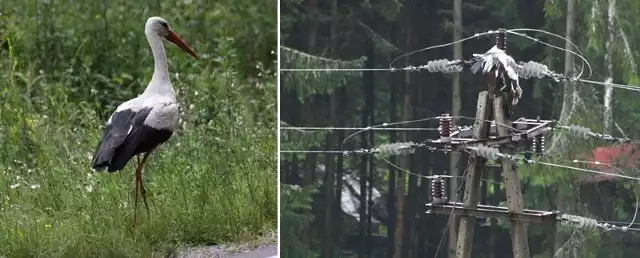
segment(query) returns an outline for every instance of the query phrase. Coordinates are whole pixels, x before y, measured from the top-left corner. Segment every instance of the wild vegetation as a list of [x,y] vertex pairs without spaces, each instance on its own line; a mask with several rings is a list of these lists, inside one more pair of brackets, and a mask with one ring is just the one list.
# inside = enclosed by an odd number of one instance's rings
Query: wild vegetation
[[[429,180],[401,172],[398,167],[426,176],[441,174],[461,175],[466,165],[466,154],[456,157],[420,149],[410,155],[387,158],[395,167],[371,155],[342,155],[341,150],[358,150],[393,142],[420,141],[437,138],[436,121],[397,125],[401,127],[431,128],[427,130],[363,132],[343,141],[358,129],[338,130],[334,127],[363,127],[438,116],[443,112],[470,117],[475,116],[477,93],[487,89],[486,79],[466,73],[457,75],[425,72],[383,71],[369,72],[281,72],[281,126],[327,127],[323,130],[301,129],[281,130],[281,149],[288,151],[336,151],[327,153],[281,153],[281,166],[282,200],[288,200],[281,208],[282,257],[408,257],[454,257],[456,246],[450,235],[456,230],[444,215],[425,214],[424,204],[431,201]],[[347,0],[339,1],[285,0],[281,2],[281,67],[286,68],[388,68],[394,58],[409,52],[500,28],[512,29],[522,27],[544,30],[570,37],[593,67],[592,80],[637,85],[640,81],[638,71],[640,31],[634,24],[640,11],[638,1],[575,1],[436,0],[432,1],[406,0],[387,1]],[[584,83],[566,84],[547,79],[520,80],[524,94],[512,117],[555,119],[565,124],[576,124],[616,136],[640,139],[637,127],[639,110],[637,91],[606,89],[602,86]],[[640,187],[634,180],[587,179],[587,173],[538,165],[519,164],[518,171],[523,183],[525,208],[560,211],[625,225],[634,217],[635,199],[633,188]],[[557,233],[534,224],[528,227],[531,257],[630,257],[638,252],[638,234],[633,232],[576,230],[559,226]],[[540,158],[548,162],[619,173],[610,167],[572,163],[573,159],[606,162],[622,168],[627,175],[638,176],[637,161],[628,145],[580,138],[556,130],[546,137],[547,149],[551,155]],[[527,39],[508,35],[508,53],[518,61],[542,62],[554,71],[572,76],[579,72],[581,63],[578,58]],[[472,257],[512,257],[508,223],[480,220],[476,228]],[[431,59],[470,59],[473,53],[484,53],[494,45],[494,36],[474,39],[461,43],[459,49],[449,46],[416,53],[393,63],[394,68],[424,65]],[[492,183],[482,189],[481,203],[504,206],[504,185]],[[526,33],[561,48],[572,46],[558,38],[540,33]],[[488,174],[492,181],[504,182],[498,172]],[[456,192],[455,182],[447,181],[447,191]],[[460,118],[458,125],[471,125],[472,121]],[[456,17],[461,17],[461,26],[456,25]]]
[[[276,27],[276,1],[23,1],[3,0],[0,6],[0,168],[0,256],[13,257],[150,257],[154,254],[164,254],[182,246],[249,240],[276,229],[277,210],[275,117],[276,113],[275,65]],[[160,16],[168,20],[172,28],[200,54],[201,60],[195,60],[174,46],[166,43],[172,82],[178,92],[182,115],[180,129],[169,141],[155,152],[143,174],[148,192],[150,214],[140,207],[137,227],[131,227],[134,180],[132,162],[120,173],[93,173],[90,167],[91,156],[105,122],[118,104],[141,93],[151,77],[153,60],[143,32],[146,19],[151,16]]]

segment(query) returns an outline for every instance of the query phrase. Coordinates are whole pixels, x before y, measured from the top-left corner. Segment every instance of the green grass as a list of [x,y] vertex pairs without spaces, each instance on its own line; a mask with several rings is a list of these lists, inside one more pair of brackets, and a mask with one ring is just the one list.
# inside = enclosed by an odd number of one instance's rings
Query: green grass
[[[0,257],[145,257],[169,252],[179,247],[254,240],[263,234],[275,231],[277,218],[276,129],[276,91],[274,67],[276,40],[276,1],[235,0],[209,1],[168,0],[164,1],[38,1],[2,0],[0,6],[0,142]],[[148,217],[142,205],[138,211],[138,225],[132,229],[134,174],[134,161],[118,173],[91,173],[90,161],[105,122],[118,104],[139,94],[149,81],[153,68],[152,57],[143,33],[145,19],[151,16],[161,16],[169,21],[173,29],[193,47],[203,59],[195,60],[172,45],[166,45],[171,75],[182,109],[181,127],[168,142],[155,151],[143,172],[151,211]]]
[[106,120],[105,115],[98,115],[95,103],[71,98],[69,87],[56,76],[31,70],[28,60],[18,60],[9,49],[0,53],[0,157],[0,256],[15,257],[149,257],[156,252],[164,253],[180,246],[251,240],[275,229],[277,216],[276,144],[275,115],[276,90],[273,75],[257,85],[241,81],[232,71],[216,72],[207,67],[200,67],[187,76],[174,77],[183,111],[182,128],[151,156],[143,175],[148,193],[150,217],[141,205],[138,211],[138,226],[131,228],[134,181],[133,160],[119,173],[93,173],[90,168],[91,155],[101,134],[101,127]]

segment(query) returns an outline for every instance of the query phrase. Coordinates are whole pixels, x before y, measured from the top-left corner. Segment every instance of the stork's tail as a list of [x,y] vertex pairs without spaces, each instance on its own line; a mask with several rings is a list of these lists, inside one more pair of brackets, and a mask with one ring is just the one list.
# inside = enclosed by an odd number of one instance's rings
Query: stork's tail
[[107,150],[101,146],[103,144],[99,144],[97,149],[93,156],[92,163],[91,167],[94,172],[101,172],[108,168],[110,164],[109,164],[110,159],[113,154],[113,152]]
[[122,167],[115,167],[112,163],[116,148],[110,146],[109,135],[105,135],[98,144],[98,145],[92,159],[92,163],[91,167],[94,172],[102,172],[106,170],[109,172],[114,172],[118,171],[122,169]]

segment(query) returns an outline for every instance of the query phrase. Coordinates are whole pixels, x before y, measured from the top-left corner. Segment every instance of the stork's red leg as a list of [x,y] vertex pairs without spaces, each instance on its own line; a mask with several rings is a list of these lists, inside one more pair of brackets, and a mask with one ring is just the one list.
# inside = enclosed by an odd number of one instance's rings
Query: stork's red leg
[[150,214],[147,200],[146,195],[146,190],[144,187],[143,181],[141,175],[142,167],[143,169],[145,162],[146,164],[147,159],[153,150],[150,151],[146,153],[145,153],[140,165],[140,186],[141,194],[143,201],[144,204],[147,211],[148,216]]
[[135,183],[136,185],[135,190],[134,207],[133,224],[135,227],[136,221],[137,210],[138,204],[138,192],[142,196],[143,202],[147,211],[147,214],[149,214],[149,210],[147,201],[146,196],[146,190],[144,187],[141,173],[144,166],[151,151],[145,153],[141,161],[138,154],[136,157],[138,162],[136,169],[135,178]]
[[145,155],[141,161],[140,159],[140,155],[136,155],[137,164],[136,168],[135,177],[135,189],[134,206],[133,225],[135,226],[136,222],[138,203],[139,202],[138,198],[139,192],[143,198],[144,203],[148,213],[148,207],[146,201],[146,192],[143,186],[141,173],[148,154],[145,154]]
[[135,182],[134,204],[134,208],[133,221],[132,223],[134,227],[136,223],[136,219],[138,200],[138,194],[140,187],[140,169],[141,165],[140,161],[139,156],[136,156],[137,158],[138,163],[136,167]]

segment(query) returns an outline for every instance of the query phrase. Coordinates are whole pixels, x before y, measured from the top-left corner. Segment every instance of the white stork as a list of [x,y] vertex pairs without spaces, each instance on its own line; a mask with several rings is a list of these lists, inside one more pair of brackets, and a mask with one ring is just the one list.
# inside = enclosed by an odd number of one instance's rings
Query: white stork
[[[179,118],[179,110],[175,91],[170,80],[165,51],[162,41],[162,37],[175,44],[194,57],[198,58],[197,54],[172,30],[165,19],[158,17],[149,17],[145,25],[145,34],[152,51],[155,63],[154,72],[150,82],[143,93],[137,97],[123,103],[119,105],[106,124],[92,160],[92,167],[94,171],[101,171],[116,172],[122,170],[133,156],[137,156],[138,163],[136,168],[135,189],[135,199],[133,221],[135,226],[138,200],[138,193],[140,193],[148,213],[148,207],[146,199],[146,191],[143,185],[141,171],[150,153],[157,147],[168,140],[177,126]],[[144,154],[142,161],[137,155]]]
[[503,87],[498,90],[508,92],[511,99],[511,103],[504,103],[509,106],[509,111],[505,114],[511,115],[514,106],[517,105],[523,93],[519,83],[518,66],[514,59],[496,45],[494,45],[490,50],[482,54],[473,54],[471,71],[475,74],[480,71],[485,75],[495,68],[495,76],[501,83]]

